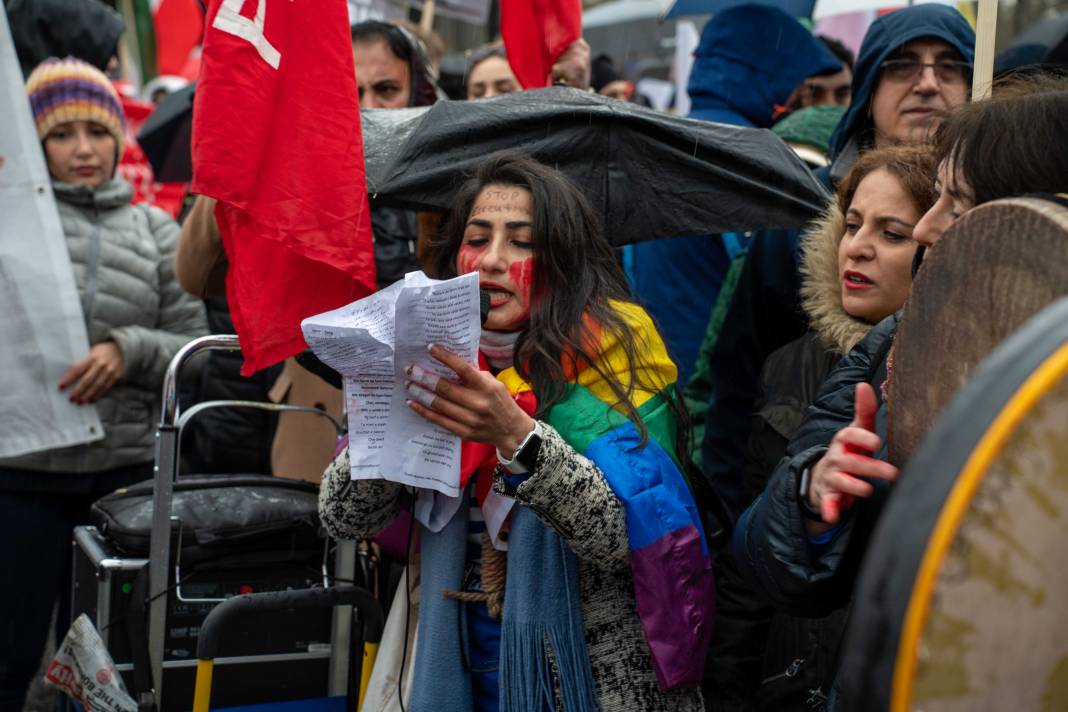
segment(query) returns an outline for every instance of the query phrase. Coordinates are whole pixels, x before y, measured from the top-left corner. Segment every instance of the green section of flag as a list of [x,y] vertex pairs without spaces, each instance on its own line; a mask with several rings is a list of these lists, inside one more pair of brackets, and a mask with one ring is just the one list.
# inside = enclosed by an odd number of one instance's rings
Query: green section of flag
[[[561,434],[568,443],[580,453],[584,453],[592,442],[608,432],[626,423],[626,415],[607,404],[581,385],[570,384],[566,397],[549,411],[546,421]],[[675,450],[676,422],[665,393],[663,391],[647,401],[637,410],[646,427],[650,438],[654,440],[679,464]]]
[[158,72],[156,59],[157,55],[155,33],[149,0],[133,0],[134,23],[138,40],[138,52],[142,70],[142,82],[146,83],[157,76]]

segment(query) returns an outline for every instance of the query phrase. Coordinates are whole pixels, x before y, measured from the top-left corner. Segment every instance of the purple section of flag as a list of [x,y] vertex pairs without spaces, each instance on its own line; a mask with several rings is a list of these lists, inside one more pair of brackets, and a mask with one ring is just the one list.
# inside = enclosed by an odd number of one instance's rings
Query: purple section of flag
[[711,636],[714,611],[714,585],[710,559],[703,553],[700,529],[690,523],[631,553],[631,558],[637,607],[646,637],[660,688],[666,690],[681,686],[698,686],[704,674],[705,660]]

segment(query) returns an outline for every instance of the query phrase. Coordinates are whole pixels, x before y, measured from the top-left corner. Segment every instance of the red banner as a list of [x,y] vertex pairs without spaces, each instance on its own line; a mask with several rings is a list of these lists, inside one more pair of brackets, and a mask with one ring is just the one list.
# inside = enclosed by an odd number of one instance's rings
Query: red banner
[[[157,50],[157,67],[160,75],[181,75],[190,62],[196,47],[200,44],[203,25],[203,18],[198,0],[161,0],[154,11],[153,18]],[[193,74],[189,79],[196,79]]]
[[306,349],[299,327],[302,318],[338,307],[372,292],[375,287],[373,250],[364,172],[358,97],[345,0],[288,1],[264,0],[214,0],[209,7],[200,77],[195,97],[192,150],[194,175],[192,192],[217,198],[216,217],[230,263],[226,291],[245,360],[242,372],[247,375]]
[[181,208],[185,190],[185,183],[160,183],[155,180],[153,170],[137,141],[137,135],[142,125],[155,107],[149,103],[137,101],[121,93],[121,102],[126,121],[125,148],[117,169],[118,174],[134,188],[133,203],[147,202],[166,211],[173,217],[177,218]]
[[548,87],[551,68],[567,47],[581,36],[581,0],[501,0],[501,34],[504,42],[509,63],[519,82],[526,89]]

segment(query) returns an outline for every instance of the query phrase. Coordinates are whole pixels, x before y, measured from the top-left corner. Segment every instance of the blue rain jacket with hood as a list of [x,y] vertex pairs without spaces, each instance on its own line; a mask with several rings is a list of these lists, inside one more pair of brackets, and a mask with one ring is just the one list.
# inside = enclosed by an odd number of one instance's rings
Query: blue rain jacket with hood
[[[770,128],[777,106],[784,104],[793,90],[807,77],[841,71],[841,62],[818,40],[796,20],[775,7],[746,4],[722,11],[706,24],[695,57],[688,88],[692,103],[691,118],[749,127]],[[720,235],[704,235],[638,244],[630,248],[625,262],[635,296],[652,315],[679,369],[679,381],[684,383],[693,369],[712,308],[739,240],[733,239],[729,250]]]
[[828,175],[836,185],[852,166],[859,154],[873,145],[874,129],[869,108],[880,74],[880,66],[905,44],[921,38],[931,38],[943,40],[957,51],[965,62],[972,64],[974,59],[975,34],[965,18],[953,7],[935,4],[925,4],[899,9],[875,20],[864,37],[854,68],[852,87],[852,103],[831,137],[829,156],[833,162]]

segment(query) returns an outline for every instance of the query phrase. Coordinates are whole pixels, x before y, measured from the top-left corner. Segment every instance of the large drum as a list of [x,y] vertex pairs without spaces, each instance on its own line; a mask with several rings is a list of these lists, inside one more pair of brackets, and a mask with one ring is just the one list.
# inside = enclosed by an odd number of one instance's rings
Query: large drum
[[1068,209],[1041,199],[1012,199],[988,204],[969,213],[929,252],[906,305],[892,355],[888,385],[888,438],[892,461],[906,467],[886,506],[865,557],[842,658],[842,709],[903,711],[1068,710],[1068,297]]

